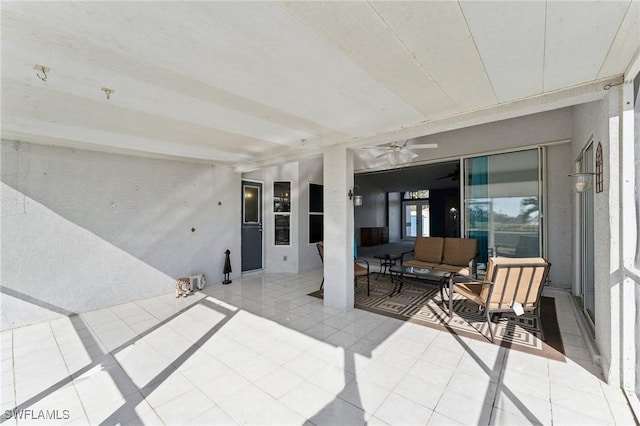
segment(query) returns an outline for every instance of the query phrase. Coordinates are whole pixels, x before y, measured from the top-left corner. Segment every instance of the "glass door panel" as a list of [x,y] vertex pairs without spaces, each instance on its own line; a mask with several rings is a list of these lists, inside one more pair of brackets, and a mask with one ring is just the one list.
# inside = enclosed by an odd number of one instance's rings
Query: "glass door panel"
[[[595,309],[594,260],[594,196],[593,187],[588,190],[580,194],[581,216],[581,258],[581,275],[584,311],[595,325]],[[583,153],[582,159],[580,163],[581,172],[594,172],[593,151],[592,143]]]
[[421,215],[421,236],[429,236],[430,234],[429,208],[429,204],[422,204],[420,205]]
[[540,200],[538,176],[539,172],[538,149],[465,159],[465,221],[466,237],[477,239],[479,246],[479,263],[486,263],[488,258],[493,256],[512,257],[534,257],[540,255]]
[[417,214],[416,216],[417,206],[414,204],[405,204],[404,209],[404,238],[415,238],[417,235]]
[[405,202],[403,211],[404,229],[404,233],[403,237],[410,239],[419,236],[430,236],[430,230],[429,203],[424,201],[420,202]]

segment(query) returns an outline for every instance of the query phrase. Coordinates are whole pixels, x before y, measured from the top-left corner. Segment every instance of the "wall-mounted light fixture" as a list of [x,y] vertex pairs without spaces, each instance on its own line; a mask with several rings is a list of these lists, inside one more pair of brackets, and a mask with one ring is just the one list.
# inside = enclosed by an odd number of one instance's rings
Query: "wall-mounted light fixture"
[[581,193],[587,191],[591,186],[592,178],[595,173],[591,172],[580,172],[567,175],[572,178],[572,182],[576,192]]
[[350,200],[353,200],[353,205],[356,206],[361,206],[363,201],[361,195],[356,195],[355,190],[360,187],[356,184],[353,189],[352,191],[351,188],[348,192],[348,196]]

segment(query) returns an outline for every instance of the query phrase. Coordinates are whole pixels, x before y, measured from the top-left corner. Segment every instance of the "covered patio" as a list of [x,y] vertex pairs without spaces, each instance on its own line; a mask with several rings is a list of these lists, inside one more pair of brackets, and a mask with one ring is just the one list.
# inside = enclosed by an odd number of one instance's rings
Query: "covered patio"
[[[478,2],[462,1],[208,2],[17,2],[2,2],[1,248],[0,323],[2,424],[66,423],[95,424],[329,424],[633,424],[640,414],[640,170],[640,0],[585,1]],[[553,298],[564,350],[557,358],[535,355],[484,340],[356,309],[360,288],[353,287],[353,256],[362,245],[362,229],[388,229],[391,243],[409,244],[418,236],[405,228],[479,240],[483,264],[491,256],[542,257],[553,265],[542,295]],[[204,290],[184,299],[172,296],[176,278],[206,275]],[[385,173],[409,173],[412,181],[423,178],[428,167],[432,176],[411,189]],[[422,215],[407,219],[406,206],[412,191],[422,193],[412,205]],[[315,248],[323,240],[327,254],[322,264]],[[324,278],[323,299],[310,296]],[[592,186],[571,179],[592,177]]]

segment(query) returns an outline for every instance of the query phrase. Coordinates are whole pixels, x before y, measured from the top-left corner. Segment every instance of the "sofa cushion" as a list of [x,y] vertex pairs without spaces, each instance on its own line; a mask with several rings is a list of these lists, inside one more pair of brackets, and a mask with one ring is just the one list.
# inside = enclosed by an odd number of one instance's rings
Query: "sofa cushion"
[[415,260],[437,264],[442,262],[442,257],[444,241],[444,238],[438,237],[417,237],[415,241],[413,258]]
[[468,266],[470,260],[478,255],[478,244],[476,239],[456,238],[446,238],[444,241],[442,263],[459,266]]

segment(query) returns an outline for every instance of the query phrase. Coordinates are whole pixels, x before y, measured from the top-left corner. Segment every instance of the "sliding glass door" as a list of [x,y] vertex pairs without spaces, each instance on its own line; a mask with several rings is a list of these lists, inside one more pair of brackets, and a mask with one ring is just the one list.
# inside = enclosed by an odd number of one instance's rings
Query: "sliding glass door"
[[[593,186],[580,194],[580,199],[581,243],[581,282],[584,310],[594,325],[595,323],[595,296],[594,273],[594,197]],[[583,152],[580,162],[580,172],[594,172],[593,149],[593,144],[589,144]]]
[[523,151],[470,158],[465,160],[465,181],[464,190],[465,212],[465,233],[467,238],[476,238],[479,243],[479,263],[485,263],[490,256],[515,257],[531,257],[540,255],[541,240],[539,172],[540,165],[538,149]]

